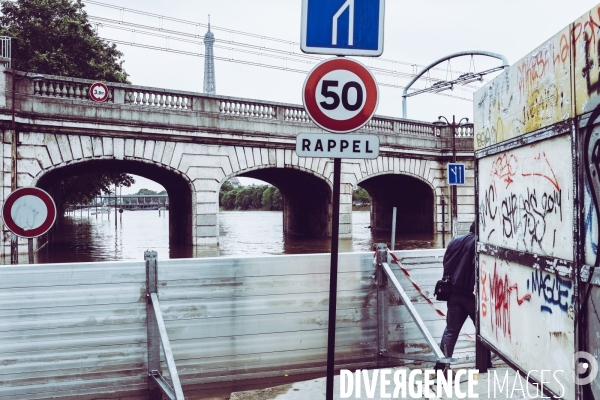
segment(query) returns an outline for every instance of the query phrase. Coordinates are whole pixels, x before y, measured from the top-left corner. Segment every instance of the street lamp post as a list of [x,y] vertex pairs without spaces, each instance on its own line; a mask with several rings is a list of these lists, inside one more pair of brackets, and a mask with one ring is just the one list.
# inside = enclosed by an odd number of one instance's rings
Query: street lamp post
[[[451,128],[452,142],[452,163],[456,163],[456,128],[472,128],[473,124],[469,122],[469,118],[463,117],[457,123],[453,114],[451,123],[443,116],[439,116],[437,121],[434,121],[433,124],[438,127],[443,127],[448,126]],[[456,185],[451,185],[451,220],[452,238],[456,237],[458,233],[457,208],[457,192]]]

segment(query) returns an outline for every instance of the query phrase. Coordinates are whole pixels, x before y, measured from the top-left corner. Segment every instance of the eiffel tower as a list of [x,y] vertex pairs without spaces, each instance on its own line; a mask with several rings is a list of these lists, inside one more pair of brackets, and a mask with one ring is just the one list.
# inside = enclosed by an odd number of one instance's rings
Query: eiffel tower
[[204,37],[205,49],[205,55],[204,78],[204,93],[209,94],[216,94],[216,86],[215,75],[214,60],[213,45],[215,41],[214,36],[210,29],[210,14],[209,17],[208,30]]

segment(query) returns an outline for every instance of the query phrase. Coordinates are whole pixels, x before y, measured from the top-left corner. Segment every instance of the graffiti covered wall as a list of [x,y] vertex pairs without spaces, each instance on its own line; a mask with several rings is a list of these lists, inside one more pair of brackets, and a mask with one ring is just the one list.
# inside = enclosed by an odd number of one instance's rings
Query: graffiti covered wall
[[[569,370],[560,383],[567,390],[563,398],[574,399],[578,392],[573,377],[573,354],[583,349],[599,358],[600,336],[592,327],[600,326],[600,318],[593,304],[600,303],[600,289],[569,277],[578,277],[582,265],[600,267],[599,243],[600,175],[600,5],[597,5],[531,52],[474,95],[475,148],[479,151],[477,167],[479,254],[479,295],[480,335],[525,372],[536,369]],[[589,397],[589,390],[600,397],[600,380],[596,379],[590,387],[582,387],[578,399]],[[543,269],[537,260],[542,258],[547,265],[569,265],[569,271]],[[575,337],[575,326],[581,326],[583,336]],[[583,171],[574,171],[574,165],[580,165]],[[550,388],[560,394],[561,387]],[[581,219],[574,224],[574,215]],[[510,140],[521,137],[522,141]]]
[[573,205],[570,136],[560,136],[553,139],[504,152],[480,159],[478,164],[479,184],[479,241],[516,250],[527,251],[569,260],[573,258],[572,219]]
[[[541,378],[540,370],[551,370],[556,379],[550,379],[549,388],[559,395],[564,392],[564,399],[574,399],[574,388],[572,372],[573,364],[574,332],[574,289],[572,280],[551,273],[480,254],[479,260],[480,268],[479,284],[480,334],[489,341],[494,343],[503,354],[511,355],[511,360],[526,371],[532,371],[532,377],[540,382]],[[548,380],[547,372],[544,381]]]
[[474,100],[475,150],[501,142],[520,135],[525,134],[567,119],[572,116],[571,81],[571,54],[568,38],[571,27],[567,27],[551,39],[530,53],[514,65],[507,69],[490,83],[475,93]]
[[575,94],[575,115],[581,115],[585,113],[594,111],[598,105],[598,95],[600,91],[600,54],[599,50],[600,40],[600,5],[595,7],[574,22],[570,27],[573,58],[573,69],[574,73],[573,90]]
[[506,70],[490,83],[474,94],[475,149],[480,149],[554,124],[595,110],[600,102],[600,10],[599,4]]

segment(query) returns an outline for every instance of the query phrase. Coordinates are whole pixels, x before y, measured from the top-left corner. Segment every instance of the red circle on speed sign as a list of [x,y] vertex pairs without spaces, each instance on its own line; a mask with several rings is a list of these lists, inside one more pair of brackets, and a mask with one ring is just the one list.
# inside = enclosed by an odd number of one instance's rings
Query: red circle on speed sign
[[103,102],[107,100],[109,95],[109,91],[107,86],[104,83],[100,82],[95,82],[97,83],[92,84],[89,91],[89,96],[90,94],[91,99],[97,102]]
[[34,187],[19,188],[8,195],[2,209],[2,214],[5,224],[9,230],[18,236],[28,238],[32,238],[40,236],[47,232],[55,222],[57,213],[55,203],[49,194],[40,188]]
[[363,65],[355,60],[344,58],[334,58],[322,62],[313,68],[306,78],[303,89],[303,101],[305,109],[313,121],[323,129],[336,133],[345,133],[357,130],[366,124],[373,116],[378,104],[378,85],[370,71]]

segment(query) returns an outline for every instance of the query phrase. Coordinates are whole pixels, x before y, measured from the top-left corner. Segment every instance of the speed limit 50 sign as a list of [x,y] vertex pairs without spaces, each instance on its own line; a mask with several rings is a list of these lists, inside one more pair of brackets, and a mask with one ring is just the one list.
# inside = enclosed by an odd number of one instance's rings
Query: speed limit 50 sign
[[348,133],[359,129],[367,123],[375,113],[378,103],[378,86],[376,80],[367,68],[357,61],[345,58],[334,58],[322,62],[313,68],[306,78],[303,89],[303,101],[306,111],[314,122],[323,129],[336,133]]

